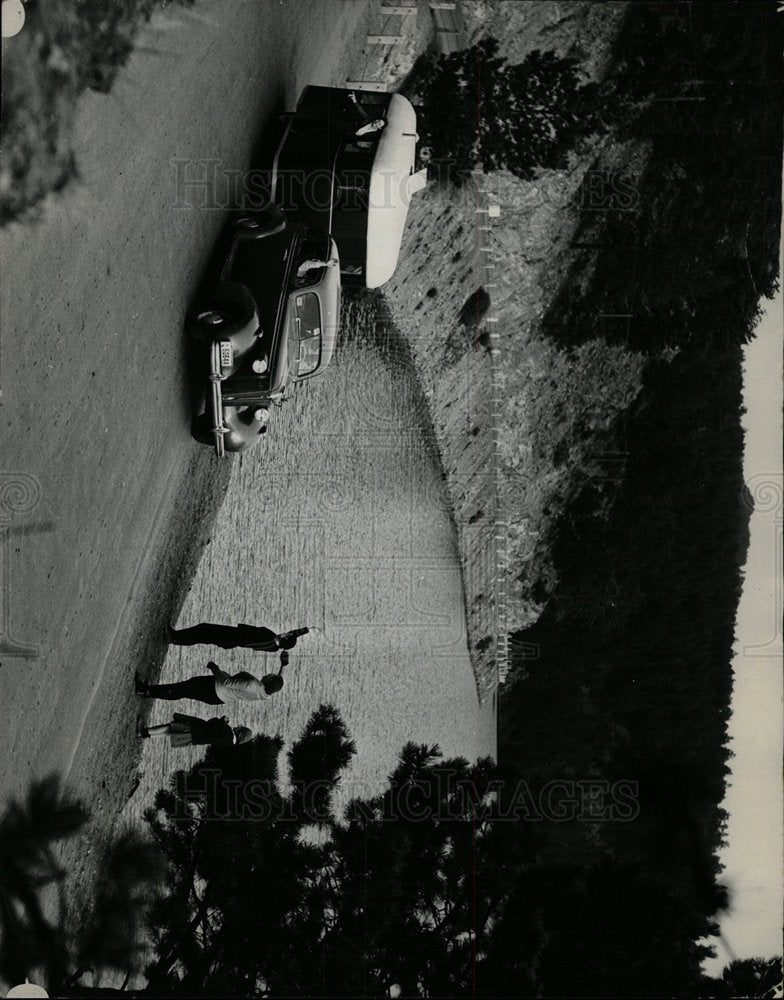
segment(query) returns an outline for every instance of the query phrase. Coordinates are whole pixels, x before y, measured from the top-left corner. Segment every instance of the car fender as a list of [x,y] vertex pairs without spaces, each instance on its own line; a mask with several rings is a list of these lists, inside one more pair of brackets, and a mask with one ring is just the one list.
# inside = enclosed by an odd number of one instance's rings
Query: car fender
[[286,228],[287,221],[282,211],[275,204],[270,204],[265,209],[257,211],[249,211],[241,214],[234,223],[234,229],[235,239],[239,241],[254,241],[278,234]]

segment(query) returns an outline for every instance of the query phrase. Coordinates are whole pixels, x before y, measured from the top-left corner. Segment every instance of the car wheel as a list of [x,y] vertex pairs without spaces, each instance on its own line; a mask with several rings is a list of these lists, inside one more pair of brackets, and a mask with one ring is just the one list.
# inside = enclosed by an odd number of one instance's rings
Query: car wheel
[[193,438],[200,443],[206,445],[214,446],[214,437],[212,431],[212,421],[208,413],[206,412],[195,417],[192,422],[191,427],[191,433]]

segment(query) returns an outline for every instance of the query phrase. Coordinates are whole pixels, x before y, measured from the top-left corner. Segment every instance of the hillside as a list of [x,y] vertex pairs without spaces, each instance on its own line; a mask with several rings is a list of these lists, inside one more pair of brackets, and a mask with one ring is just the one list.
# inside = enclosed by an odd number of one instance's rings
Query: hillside
[[[501,939],[512,968],[521,927],[546,927],[547,943],[534,957],[542,996],[696,996],[718,913],[733,904],[716,855],[724,834],[733,629],[748,541],[749,498],[742,484],[741,345],[751,338],[761,303],[777,286],[782,132],[782,21],[771,4],[634,4],[598,38],[590,34],[591,8],[557,5],[550,24],[541,5],[483,7],[482,29],[508,41],[529,32],[529,49],[571,25],[560,51],[588,51],[605,106],[606,133],[562,172],[543,172],[529,185],[498,173],[455,191],[435,186],[413,209],[400,269],[385,291],[401,328],[408,332],[430,404],[461,540],[469,613],[486,599],[488,582],[511,592],[507,625],[526,624],[510,637],[511,681],[500,693],[499,757],[514,786],[545,807],[534,830],[536,857],[527,863]],[[477,542],[480,508],[511,523],[505,579]],[[496,671],[474,612],[470,640],[482,690],[492,689]],[[460,327],[457,316],[481,286],[490,293],[492,326]],[[632,813],[614,816],[606,810],[620,788],[630,790]],[[476,212],[492,202],[502,207],[497,221]],[[497,996],[515,989],[515,976],[495,984]],[[566,799],[566,813],[553,811],[553,790]],[[489,244],[495,268],[487,268],[478,248]],[[520,16],[519,30],[503,17]]]
[[[780,223],[781,68],[776,44],[781,32],[769,4],[712,5],[688,15],[677,5],[474,3],[463,4],[470,41],[486,34],[501,40],[501,53],[518,61],[536,48],[579,58],[586,78],[599,82],[605,127],[571,156],[566,170],[540,170],[535,180],[526,183],[507,173],[477,174],[459,189],[436,182],[412,202],[398,270],[383,290],[393,319],[406,336],[429,403],[459,536],[472,651],[480,692],[487,695],[505,675],[503,635],[535,623],[559,583],[552,556],[553,535],[570,501],[591,483],[604,484],[606,506],[623,474],[626,451],[614,433],[618,418],[640,404],[644,372],[654,357],[669,365],[685,348],[712,345],[722,352],[749,338],[761,296],[770,294],[776,279],[775,247]],[[519,672],[530,652],[518,634],[510,651]],[[401,84],[416,102],[416,74]],[[723,156],[712,161],[710,150],[720,141]],[[486,209],[498,205],[501,217],[490,219]]]
[[[459,534],[470,633],[469,641],[482,696],[494,690],[497,685],[499,636],[535,622],[555,582],[545,539],[578,482],[603,473],[605,432],[639,392],[642,364],[639,356],[596,338],[573,352],[561,349],[542,333],[542,321],[567,271],[567,261],[557,264],[589,207],[574,204],[574,197],[599,154],[607,178],[615,161],[634,167],[644,162],[644,146],[596,141],[563,171],[543,171],[536,181],[524,182],[507,173],[495,173],[455,190],[435,183],[412,201],[397,272],[383,290],[391,315],[408,340],[429,404]],[[537,47],[584,58],[585,76],[602,77],[626,4],[554,3],[521,4],[472,2],[463,5],[470,40],[489,33],[503,40],[502,52],[515,61]],[[480,320],[476,328],[459,323],[460,314],[468,299],[482,288],[489,292],[492,327]],[[476,212],[494,202],[502,208],[487,232],[488,215]],[[605,181],[606,197],[613,197],[612,181]]]
[[[587,968],[595,996],[646,996],[652,982],[667,996],[694,996],[706,947],[697,941],[716,932],[715,914],[729,904],[717,856],[727,817],[721,806],[729,756],[725,741],[732,683],[733,628],[747,546],[751,499],[743,493],[740,346],[723,355],[685,351],[670,364],[652,365],[646,376],[645,404],[618,423],[618,443],[627,453],[623,477],[613,484],[610,505],[602,483],[590,483],[569,504],[555,534],[553,552],[559,583],[540,620],[519,637],[520,645],[537,653],[522,663],[524,680],[509,685],[501,698],[499,757],[524,780],[536,802],[554,787],[590,791],[594,804],[559,821],[541,824],[538,862],[530,867],[528,896],[517,917],[521,922],[539,911],[551,933],[541,969],[547,996],[572,996],[584,985]],[[631,814],[607,823],[607,804],[622,786],[631,790]],[[594,931],[586,932],[582,920],[591,907]]]
[[[733,639],[753,502],[743,484],[741,345],[752,337],[761,299],[777,287],[781,198],[782,23],[771,4],[703,5],[685,15],[681,4],[640,5],[625,22],[616,46],[615,86],[628,98],[617,129],[628,141],[648,144],[634,204],[609,206],[587,218],[568,257],[569,273],[545,316],[544,329],[553,342],[577,352],[601,334],[608,342],[645,358],[642,392],[607,432],[614,465],[574,491],[549,537],[556,582],[540,620],[516,636],[512,681],[500,699],[500,759],[525,780],[533,797],[554,787],[593,789],[582,814],[540,826],[541,846],[515,914],[518,923],[541,920],[551,933],[539,967],[545,996],[722,995],[702,991],[700,967],[719,912],[735,905],[716,853],[726,833],[722,804],[729,759],[726,724],[731,711]],[[634,790],[634,822],[605,822],[593,811],[620,781]]]

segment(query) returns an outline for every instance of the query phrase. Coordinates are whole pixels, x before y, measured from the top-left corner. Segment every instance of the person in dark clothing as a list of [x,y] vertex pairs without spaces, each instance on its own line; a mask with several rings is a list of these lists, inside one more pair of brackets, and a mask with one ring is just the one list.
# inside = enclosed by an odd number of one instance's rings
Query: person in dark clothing
[[202,623],[185,629],[176,629],[169,627],[169,640],[176,645],[211,644],[226,649],[241,647],[264,652],[275,652],[279,650],[291,650],[296,644],[297,638],[308,633],[309,629],[305,627],[278,634],[268,628],[243,624],[231,626],[209,623]]
[[213,676],[205,675],[174,683],[151,685],[143,681],[137,671],[135,678],[135,692],[142,697],[170,700],[190,699],[213,705],[237,701],[256,701],[264,699],[279,691],[283,686],[283,679],[280,675],[283,663],[277,674],[270,674],[258,679],[246,671],[231,675],[222,670],[218,665],[211,661],[207,665]]
[[248,742],[252,737],[251,731],[245,726],[230,727],[226,717],[216,717],[205,721],[196,717],[175,713],[171,722],[148,727],[141,726],[137,727],[137,736],[142,739],[154,737],[169,736],[172,747],[196,745],[209,745],[226,748]]

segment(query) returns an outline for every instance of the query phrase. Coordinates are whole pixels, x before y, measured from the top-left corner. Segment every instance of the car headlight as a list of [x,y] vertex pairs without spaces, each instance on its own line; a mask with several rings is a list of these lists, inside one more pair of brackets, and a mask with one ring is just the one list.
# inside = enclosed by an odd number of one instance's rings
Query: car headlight
[[262,374],[268,370],[268,360],[266,356],[263,356],[253,361],[251,366],[253,371],[258,374]]

